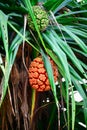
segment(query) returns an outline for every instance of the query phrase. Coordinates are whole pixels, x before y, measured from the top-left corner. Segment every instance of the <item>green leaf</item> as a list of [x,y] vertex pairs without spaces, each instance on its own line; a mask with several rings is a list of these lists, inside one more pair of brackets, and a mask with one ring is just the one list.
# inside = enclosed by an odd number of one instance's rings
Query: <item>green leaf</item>
[[39,2],[41,2],[41,0],[40,1],[38,0],[31,0],[31,5],[33,6],[37,4]]
[[84,114],[86,126],[87,126],[87,98],[85,93],[82,87],[79,83],[74,77],[73,75],[72,77],[72,81],[75,87],[80,94],[82,96],[84,105],[83,110],[84,108]]
[[54,14],[61,9],[67,5],[71,0],[49,0],[47,1],[43,4],[45,8],[49,11],[51,10],[51,12],[52,10]]
[[20,37],[30,45],[37,51],[39,52],[39,50],[32,44],[31,43],[31,42],[20,33],[9,21],[8,24]]
[[5,3],[1,3],[0,1],[0,9],[5,12],[8,13],[12,12],[11,13],[13,12],[21,14],[25,14],[29,12],[28,11],[24,6],[21,1],[21,5],[20,3],[17,7],[16,3],[13,4],[13,1],[12,3],[13,5],[10,5],[11,1],[9,4],[6,4],[6,0]]
[[74,130],[75,126],[75,116],[76,112],[75,108],[76,110],[75,105],[74,92],[72,87],[72,98],[71,96],[72,100],[71,98],[72,104],[72,130]]
[[53,73],[50,61],[49,61],[48,57],[41,48],[41,52],[42,58],[44,62],[45,67],[48,75],[49,81],[51,85],[51,86],[54,96],[57,107],[58,107],[58,101],[56,93],[56,88],[54,80]]
[[83,63],[80,59],[79,61],[80,63],[87,72],[87,64]]
[[75,45],[78,45],[86,54],[87,52],[87,47],[83,41],[77,36],[68,29],[67,28],[67,27],[62,26],[63,31],[64,31],[73,39],[74,39],[77,44]]
[[62,17],[66,17],[66,16],[79,14],[87,13],[87,10],[83,10],[79,11],[70,11],[64,14],[64,13],[58,16],[58,14],[56,18],[58,21],[58,18]]
[[[78,70],[79,68],[79,72],[80,70],[82,74],[86,74],[85,73],[82,67],[79,62],[79,61],[71,49],[71,47],[69,47],[68,43],[67,45],[67,41],[65,41],[61,40],[59,36],[57,35],[55,31],[51,30],[53,31],[50,31],[50,37],[51,39],[55,39],[56,42],[57,40],[57,42],[61,48],[67,55],[73,63],[77,68]],[[54,36],[54,37],[53,38],[53,36]]]
[[[67,108],[67,114],[68,126],[68,130],[69,130],[70,126],[69,121],[70,114],[69,116],[69,86],[73,86],[71,84],[71,79],[68,66],[67,59],[65,54],[58,45],[54,39],[50,39],[49,37],[49,33],[51,32],[47,31],[46,35],[44,32],[43,35],[43,36],[45,40],[50,47],[51,49],[56,55],[57,56],[60,63],[63,71],[64,73],[63,77],[65,78],[66,84],[66,94]],[[60,73],[61,73],[61,72],[59,69]]]
[[[9,51],[9,56],[10,56],[9,60],[9,64],[13,65],[17,52],[20,44],[22,44],[23,39],[24,38],[20,37],[21,36],[17,34],[15,38],[13,40],[10,46]],[[22,28],[19,32],[22,34],[23,34],[23,30]]]
[[54,39],[50,39],[49,35],[50,33],[48,30],[46,34],[44,33],[43,32],[43,36],[47,43],[50,47],[53,52],[55,53],[58,58],[59,61],[63,69],[64,75],[63,76],[68,79],[69,83],[71,83],[71,81],[68,67],[67,59],[65,54],[58,45],[56,41]]
[[70,64],[69,65],[70,74],[74,76],[74,78],[78,80],[78,81],[82,81],[82,78],[80,76]]
[[[17,35],[12,42],[9,49],[9,54],[13,51],[15,51],[13,50],[17,47],[16,46],[20,45],[20,42],[21,44],[23,39],[18,35]],[[19,32],[23,35],[23,30],[22,28]]]
[[5,15],[0,9],[0,22],[1,34],[3,41],[6,54],[6,56],[7,62],[9,60],[8,53],[8,34],[7,25],[8,19],[7,15]]
[[64,74],[64,72],[62,67],[61,64],[58,59],[55,55],[51,50],[47,49],[47,52],[50,57],[51,57],[58,67],[58,69],[63,76]]
[[87,33],[83,31],[81,31],[78,27],[78,29],[71,27],[67,26],[67,30],[68,29],[73,33],[77,35],[82,37],[87,38]]
[[57,5],[56,3],[57,7],[54,11],[53,9],[54,14],[64,7],[67,6],[68,3],[72,1],[73,0],[63,0],[59,6],[58,7],[59,2],[58,0],[57,3],[58,3]]
[[87,56],[87,54],[84,52],[78,49],[72,47],[72,51],[73,50],[81,55],[86,58]]
[[[15,48],[14,47],[14,51],[12,47],[8,50],[9,58],[9,60],[5,62],[5,67],[3,68],[4,72],[4,75],[3,76],[1,86],[2,84],[2,93],[0,103],[0,107],[6,95],[7,90],[9,85],[8,84],[9,79],[12,67],[17,53],[18,49],[19,46],[22,41],[22,37],[19,36],[21,35],[17,35],[13,41],[12,46],[14,42],[14,44],[17,44]],[[20,39],[21,39],[21,40],[20,41]]]

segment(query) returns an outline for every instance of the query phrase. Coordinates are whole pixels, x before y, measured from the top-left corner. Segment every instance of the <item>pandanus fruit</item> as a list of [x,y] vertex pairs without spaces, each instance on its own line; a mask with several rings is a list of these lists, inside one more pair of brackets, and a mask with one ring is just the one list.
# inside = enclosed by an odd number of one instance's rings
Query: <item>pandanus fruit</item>
[[[51,89],[48,77],[46,70],[44,66],[44,61],[43,63],[42,57],[38,57],[34,59],[31,63],[29,67],[29,80],[30,86],[38,91],[46,91]],[[56,83],[58,76],[58,72],[57,67],[54,62],[51,58],[49,58],[50,60],[53,72],[54,80]]]
[[[49,20],[47,12],[44,10],[45,9],[37,5],[32,7],[36,21],[38,28],[40,31],[44,31],[47,27],[49,23]],[[28,15],[28,24],[30,28],[34,31],[35,31],[35,29],[33,21],[30,15]]]

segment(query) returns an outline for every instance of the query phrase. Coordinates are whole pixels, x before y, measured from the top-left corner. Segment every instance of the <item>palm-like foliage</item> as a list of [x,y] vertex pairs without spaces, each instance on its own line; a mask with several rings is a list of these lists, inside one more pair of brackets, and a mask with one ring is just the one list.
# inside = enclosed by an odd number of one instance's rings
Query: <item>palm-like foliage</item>
[[[32,59],[40,54],[42,55],[43,59],[48,75],[52,90],[52,92],[45,93],[39,94],[37,92],[33,91],[29,88],[29,92],[25,99],[26,91],[23,87],[24,93],[24,98],[20,97],[20,102],[24,101],[21,106],[22,116],[26,114],[25,110],[30,112],[27,112],[27,118],[28,116],[27,122],[23,116],[24,122],[23,128],[19,127],[21,123],[18,123],[18,128],[32,129],[33,130],[45,129],[49,130],[54,129],[68,129],[69,130],[80,129],[79,122],[83,122],[87,126],[87,104],[86,97],[87,99],[86,88],[87,84],[82,81],[87,79],[87,65],[86,67],[87,59],[86,61],[87,55],[87,17],[86,19],[87,13],[86,6],[87,6],[86,2],[80,4],[75,1],[71,0],[31,0],[23,0],[18,1],[8,0],[8,2],[0,1],[0,37],[1,41],[0,50],[1,48],[0,57],[1,79],[1,99],[0,104],[3,107],[4,100],[8,87],[14,86],[18,87],[18,77],[17,81],[13,81],[14,79],[13,72],[18,73],[15,66],[12,71],[12,66],[15,65],[15,60],[18,59],[19,46],[23,43],[22,54],[22,58],[20,55],[21,63],[23,59],[23,64],[25,67],[21,67],[20,72],[22,68],[24,73],[27,71],[23,70],[26,68],[24,60],[24,48],[25,42],[32,47],[32,54],[30,48],[28,53],[25,57],[29,56]],[[32,6],[37,4],[44,7],[48,14],[50,20],[49,25],[45,31],[41,32],[39,30],[34,15],[35,15],[32,9]],[[55,85],[53,77],[52,70],[50,63],[48,59],[48,55],[53,59],[56,64],[58,68],[59,74],[58,83],[59,84]],[[27,26],[27,15],[30,15],[33,21],[35,28],[35,33]],[[38,97],[46,94],[55,98],[52,99],[50,98],[51,101],[47,104],[43,104],[43,97],[41,101]],[[82,98],[82,102],[76,102],[73,94],[77,91],[79,92]],[[44,110],[47,110],[48,117],[45,125],[43,122],[45,120],[41,115],[46,116]],[[20,110],[20,107],[15,104],[14,106],[14,110]],[[83,121],[80,118],[80,114],[84,115]],[[13,128],[12,124],[12,120],[8,119],[12,128]],[[36,114],[41,111],[41,114],[37,118]],[[56,124],[55,128],[53,126],[55,123],[52,121],[55,119]],[[11,99],[11,94],[11,89],[10,88],[9,95]],[[28,96],[31,98],[28,103],[27,98]],[[17,121],[21,120],[17,114]],[[17,99],[17,94],[12,94],[16,97]],[[10,105],[12,105],[12,101],[10,99]],[[35,117],[36,121],[33,121]],[[15,103],[16,98],[13,102]],[[16,61],[18,65],[18,63],[20,62]],[[17,89],[13,91],[17,91]],[[38,103],[40,104],[38,107]],[[26,109],[22,109],[26,107]],[[39,119],[43,118],[43,120]],[[32,125],[32,121],[34,125]],[[52,108],[49,107],[52,106]],[[11,73],[11,78],[10,76]],[[27,86],[29,85],[24,85]],[[8,128],[9,130],[9,125]]]

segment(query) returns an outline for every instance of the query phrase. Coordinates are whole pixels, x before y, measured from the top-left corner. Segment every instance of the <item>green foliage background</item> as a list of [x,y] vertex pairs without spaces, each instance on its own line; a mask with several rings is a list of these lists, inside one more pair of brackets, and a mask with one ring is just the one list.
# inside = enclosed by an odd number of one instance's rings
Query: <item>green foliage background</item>
[[[11,86],[12,87],[10,82],[13,82],[10,77],[13,66],[17,57],[18,50],[21,45],[24,47],[26,41],[28,46],[32,46],[32,52],[30,55],[30,59],[32,60],[40,54],[42,55],[45,67],[47,71],[52,91],[40,94],[30,89],[31,95],[30,93],[31,99],[31,104],[28,108],[30,112],[30,118],[27,122],[29,126],[24,125],[22,129],[43,130],[54,130],[52,129],[58,130],[62,129],[67,130],[79,130],[80,128],[79,122],[84,123],[86,127],[87,125],[87,91],[86,93],[87,84],[83,82],[83,79],[87,80],[87,5],[86,1],[78,3],[77,1],[73,0],[15,0],[8,0],[8,2],[1,0],[0,3],[0,66],[1,70],[0,74],[1,80],[0,78],[1,84],[1,100],[0,98],[1,113],[3,112],[2,109],[3,103],[5,102],[5,98],[10,89],[10,97],[13,101],[11,90]],[[50,21],[48,26],[44,32],[40,32],[37,25],[33,10],[32,11],[32,6],[37,4],[42,5],[47,12],[49,16]],[[53,75],[51,65],[48,59],[48,55],[53,59],[56,64],[58,68],[59,74],[58,83],[56,86],[54,82]],[[27,26],[27,15],[30,15],[33,21],[35,28],[35,33]],[[50,102],[43,103],[43,101],[38,101],[37,97],[47,94],[50,100]],[[83,99],[81,102],[76,102],[74,98],[74,91],[78,91]],[[39,119],[39,117],[34,120],[34,116],[35,112],[39,113],[38,112],[40,108],[42,114]],[[44,125],[44,120],[43,116],[47,116],[48,115],[46,122]],[[40,102],[37,109],[36,104],[37,101]],[[32,127],[32,121],[36,125]],[[10,120],[7,119],[10,124],[12,125]],[[45,115],[45,109],[48,113]],[[50,94],[53,98],[51,100]],[[7,125],[8,129],[11,127]],[[21,60],[25,60],[22,57]],[[2,119],[1,121],[1,127],[2,125]],[[86,129],[82,127],[81,129]],[[24,63],[25,68],[27,69]],[[66,108],[66,111],[63,109]],[[63,83],[63,79],[65,79]],[[71,92],[71,97],[70,95]]]

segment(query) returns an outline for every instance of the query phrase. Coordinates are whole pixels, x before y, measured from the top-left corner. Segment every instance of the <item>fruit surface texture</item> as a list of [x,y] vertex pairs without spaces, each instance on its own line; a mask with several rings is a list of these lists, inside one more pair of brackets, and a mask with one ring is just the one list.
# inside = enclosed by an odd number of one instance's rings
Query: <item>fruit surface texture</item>
[[[38,25],[38,29],[41,31],[44,31],[47,27],[49,23],[49,19],[47,13],[44,9],[39,6],[34,6],[32,7],[36,21],[37,25]],[[30,28],[34,31],[35,31],[35,29],[34,24],[30,15],[28,15],[28,24]]]
[[[51,89],[48,77],[46,70],[44,66],[44,63],[41,57],[38,57],[34,59],[31,63],[29,67],[29,82],[32,88],[36,89],[38,91],[46,91]],[[53,72],[54,80],[56,82],[58,77],[58,73],[57,68],[55,64],[52,59],[49,58],[50,60]]]

